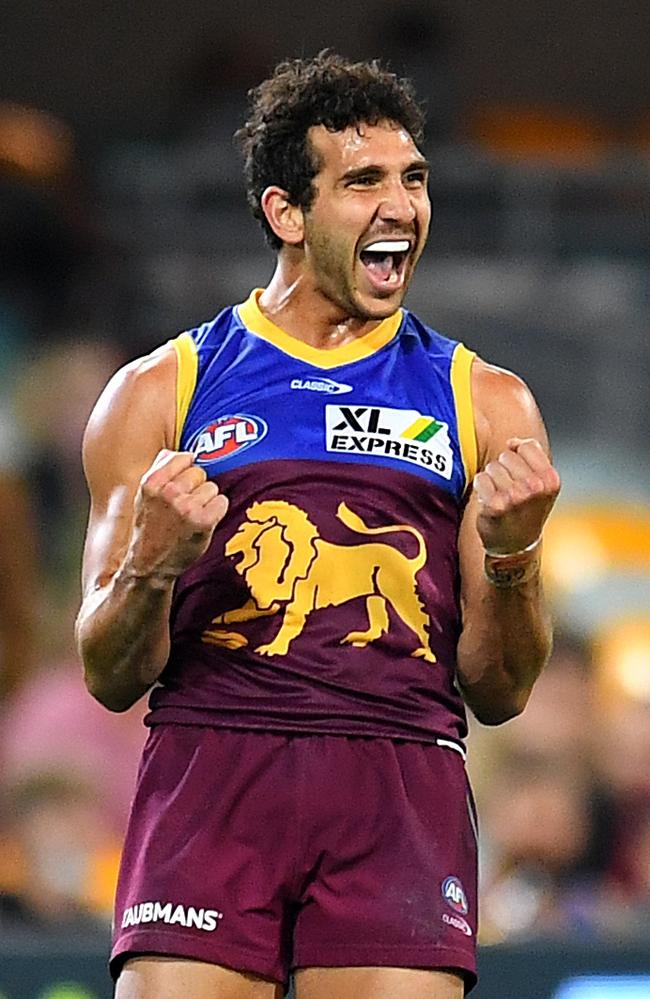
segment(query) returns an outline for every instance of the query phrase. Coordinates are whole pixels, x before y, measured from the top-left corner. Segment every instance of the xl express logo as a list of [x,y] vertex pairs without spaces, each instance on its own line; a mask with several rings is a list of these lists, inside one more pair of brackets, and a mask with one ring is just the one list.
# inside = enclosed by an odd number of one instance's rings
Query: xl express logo
[[367,406],[342,406],[330,404],[326,406],[326,446],[328,451],[377,455],[393,458],[427,468],[449,480],[453,470],[453,457],[447,424],[419,411]]
[[197,464],[205,465],[217,462],[256,444],[264,438],[268,430],[266,422],[260,418],[245,414],[235,414],[221,417],[205,425],[189,441],[188,448],[195,456]]

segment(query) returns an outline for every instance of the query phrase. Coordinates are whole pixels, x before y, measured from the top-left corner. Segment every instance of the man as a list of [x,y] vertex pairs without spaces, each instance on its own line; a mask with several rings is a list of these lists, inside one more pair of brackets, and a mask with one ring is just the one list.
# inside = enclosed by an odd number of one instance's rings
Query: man
[[485,364],[399,308],[430,228],[427,165],[418,147],[423,119],[409,86],[376,66],[325,55],[282,64],[252,95],[251,117],[242,131],[250,203],[278,256],[268,287],[118,373],[101,398],[87,428],[85,462],[92,500],[78,636],[90,692],[111,710],[124,711],[152,686],[149,741],[144,752],[118,886],[113,964],[118,999],[262,999],[279,996],[292,968],[298,999],[458,999],[475,981],[476,893],[475,823],[464,768],[465,700],[482,721],[495,725],[520,712],[549,651],[550,633],[539,582],[540,534],[559,487],[540,416],[528,389],[514,376]]

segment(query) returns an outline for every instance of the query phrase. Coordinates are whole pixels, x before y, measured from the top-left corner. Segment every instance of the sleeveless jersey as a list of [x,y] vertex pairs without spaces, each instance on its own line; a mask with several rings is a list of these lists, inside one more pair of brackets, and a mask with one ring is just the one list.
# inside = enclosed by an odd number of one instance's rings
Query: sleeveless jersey
[[476,471],[476,448],[470,389],[471,351],[429,329],[407,310],[400,310],[362,338],[332,349],[317,349],[285,333],[264,316],[258,305],[259,289],[244,304],[224,310],[215,320],[178,336],[177,447],[190,452],[229,499],[229,508],[204,556],[178,579],[172,600],[170,660],[151,696],[149,724],[166,721],[288,732],[360,735],[428,741],[462,739],[466,733],[464,706],[455,684],[455,653],[460,627],[457,537],[466,486]]

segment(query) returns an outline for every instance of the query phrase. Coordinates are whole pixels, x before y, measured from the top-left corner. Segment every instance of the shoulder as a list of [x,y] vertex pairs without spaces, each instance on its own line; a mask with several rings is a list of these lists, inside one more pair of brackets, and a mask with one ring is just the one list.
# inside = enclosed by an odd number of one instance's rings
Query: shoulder
[[162,442],[161,446],[173,446],[175,433],[178,356],[174,341],[169,341],[148,354],[126,364],[115,373],[101,394],[91,414],[84,437],[84,456],[93,448],[97,441],[108,439],[118,447],[122,440],[128,442],[139,436],[147,437],[151,436]]
[[524,380],[519,376],[508,370],[486,362],[481,358],[475,355],[472,367],[472,388],[475,398],[475,403],[484,410],[489,411],[501,408],[504,403],[514,407],[534,405],[533,395]]
[[548,450],[548,443],[545,429],[534,395],[524,380],[514,373],[475,357],[472,365],[471,386],[476,435],[479,453],[479,467],[500,448],[509,437],[535,437]]
[[178,364],[176,351],[173,342],[168,342],[147,355],[138,358],[126,364],[113,375],[100,396],[91,416],[89,427],[98,422],[102,422],[117,411],[141,408],[153,407],[157,403],[169,403],[173,408]]

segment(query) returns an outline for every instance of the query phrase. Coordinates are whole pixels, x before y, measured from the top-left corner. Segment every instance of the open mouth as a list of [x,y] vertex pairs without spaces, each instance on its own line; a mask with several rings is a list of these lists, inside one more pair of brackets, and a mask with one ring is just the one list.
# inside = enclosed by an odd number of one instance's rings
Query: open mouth
[[411,242],[406,239],[382,239],[374,242],[363,248],[360,253],[360,260],[373,287],[379,291],[391,293],[402,288],[404,282],[407,259],[411,250]]

